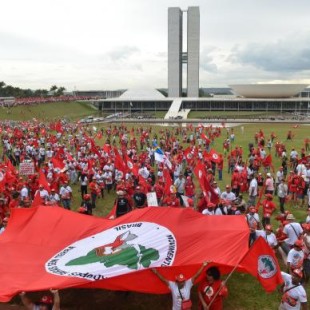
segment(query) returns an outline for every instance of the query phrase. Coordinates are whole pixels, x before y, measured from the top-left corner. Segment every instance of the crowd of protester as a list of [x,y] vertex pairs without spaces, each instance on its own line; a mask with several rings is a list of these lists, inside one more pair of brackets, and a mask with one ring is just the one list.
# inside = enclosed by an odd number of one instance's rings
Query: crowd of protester
[[[247,149],[237,146],[234,128],[189,125],[183,128],[162,127],[158,132],[152,127],[129,127],[123,124],[98,129],[73,123],[56,122],[46,125],[34,121],[22,122],[14,127],[7,122],[1,123],[2,159],[0,166],[0,215],[1,223],[0,234],[4,231],[10,219],[10,209],[15,208],[27,208],[39,205],[45,205],[59,207],[92,216],[100,200],[115,195],[115,202],[107,218],[111,219],[122,216],[134,209],[154,206],[183,208],[191,208],[206,216],[228,215],[243,215],[247,220],[250,231],[249,247],[261,235],[284,261],[285,267],[283,274],[284,284],[281,305],[282,309],[307,309],[305,287],[310,277],[310,160],[309,151],[310,140],[306,138],[303,145],[298,148],[287,149],[286,143],[294,138],[292,131],[287,132],[287,141],[279,141],[274,133],[267,137],[261,129],[254,136]],[[225,285],[219,284],[220,275],[218,269],[206,272],[206,284],[200,286],[199,296],[202,309],[222,309],[209,307],[210,303],[215,305],[227,295]],[[175,309],[180,309],[183,299],[182,295],[187,296],[192,284],[180,276],[176,281],[179,285],[172,284],[161,278],[174,292],[176,303]],[[293,207],[304,210],[303,224],[296,222]],[[225,166],[231,180],[222,188],[217,184],[223,181],[223,172]],[[215,143],[223,145],[223,153],[217,152],[212,148]],[[280,167],[273,167],[273,157],[282,163]],[[18,104],[28,104],[37,103],[28,98]],[[210,288],[215,281],[216,285],[210,294]],[[275,219],[279,227],[271,226]],[[154,193],[155,200],[149,197],[149,193]]]
[[26,106],[39,104],[44,103],[65,102],[75,101],[80,100],[86,100],[95,99],[94,97],[86,96],[64,95],[60,95],[60,96],[30,97],[19,98],[15,98],[11,100],[0,100],[0,107],[7,107]]

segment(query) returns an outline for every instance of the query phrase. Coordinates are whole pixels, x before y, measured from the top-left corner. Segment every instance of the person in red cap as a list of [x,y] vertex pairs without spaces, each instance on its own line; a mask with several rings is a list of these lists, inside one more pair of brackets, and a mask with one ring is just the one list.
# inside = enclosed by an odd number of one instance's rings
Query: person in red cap
[[207,208],[202,211],[202,214],[205,215],[215,215],[215,209],[216,205],[214,203],[210,202],[207,203]]
[[51,289],[50,291],[53,295],[53,297],[49,295],[45,295],[41,298],[39,302],[34,302],[27,296],[25,292],[21,292],[19,295],[23,304],[24,305],[26,309],[33,310],[60,310],[60,298],[58,290],[55,290]]
[[201,282],[198,288],[198,293],[200,304],[198,309],[219,310],[223,309],[223,299],[228,296],[228,291],[226,286],[221,280],[221,275],[220,270],[214,266],[207,269],[205,279]]
[[295,221],[296,220],[293,214],[288,214],[286,218],[287,222],[288,223],[284,226],[283,233],[287,237],[281,245],[282,249],[288,254],[289,250],[294,247],[293,246],[296,240],[300,238],[303,232],[303,230],[300,224]]
[[84,214],[92,215],[92,211],[93,207],[92,209],[91,195],[89,194],[84,194],[83,196],[83,200],[82,200],[80,208],[79,212],[81,213],[82,209],[81,208],[82,208],[87,211]]
[[275,204],[272,200],[273,198],[272,194],[268,193],[265,195],[265,199],[264,199],[261,204],[263,209],[263,215],[262,224],[265,229],[265,226],[269,224],[270,224],[270,219],[272,215],[276,209],[276,205]]
[[57,194],[55,189],[53,188],[51,189],[51,193],[48,197],[46,204],[52,206],[59,206],[60,200],[60,198],[58,194]]
[[72,197],[72,190],[70,186],[68,185],[68,181],[64,181],[64,183],[62,187],[60,189],[59,193],[63,207],[66,209],[70,210],[71,203]]
[[295,269],[289,274],[281,271],[281,273],[284,283],[281,288],[282,293],[281,302],[280,307],[279,305],[279,310],[295,310],[293,309],[308,310],[307,303],[307,297],[306,292],[304,288],[301,284],[302,276],[303,278],[303,273],[301,269]]
[[161,273],[159,273],[155,267],[151,269],[154,274],[165,284],[169,287],[170,291],[171,291],[173,304],[172,309],[175,310],[189,310],[193,307],[190,299],[190,295],[191,289],[195,282],[198,278],[204,269],[208,264],[208,262],[204,262],[194,276],[187,280],[184,274],[178,274],[175,279],[175,281],[170,281],[164,277]]
[[185,185],[185,195],[190,198],[193,199],[195,196],[195,185],[193,181],[191,176],[187,176],[186,178]]
[[91,196],[92,209],[96,208],[96,202],[98,194],[100,194],[101,191],[99,185],[97,183],[97,178],[94,176],[93,175],[91,182],[89,184],[89,188]]
[[228,209],[229,210],[233,201],[236,199],[236,194],[231,191],[231,187],[230,185],[226,185],[225,189],[226,190],[222,192],[220,197],[221,199],[226,201],[226,205]]
[[303,264],[303,261],[305,256],[303,250],[303,241],[299,239],[297,239],[294,243],[293,247],[289,252],[287,258],[287,268],[288,272],[290,272],[295,269],[300,268],[302,268]]
[[260,219],[256,209],[255,206],[250,206],[248,211],[249,211],[247,215],[246,213],[246,218],[248,225],[250,229],[250,233],[249,246],[253,245],[252,244],[256,239],[256,235],[255,231],[258,229],[260,229]]
[[201,212],[207,208],[207,201],[203,193],[204,192],[199,192],[198,196],[196,197],[198,198],[197,201],[196,210],[201,213],[203,213]]
[[260,237],[260,236],[264,238],[266,240],[270,247],[274,249],[274,250],[277,249],[278,245],[278,242],[276,236],[273,232],[272,226],[268,224],[268,225],[265,226],[265,230],[257,230],[255,231],[256,235],[256,238]]

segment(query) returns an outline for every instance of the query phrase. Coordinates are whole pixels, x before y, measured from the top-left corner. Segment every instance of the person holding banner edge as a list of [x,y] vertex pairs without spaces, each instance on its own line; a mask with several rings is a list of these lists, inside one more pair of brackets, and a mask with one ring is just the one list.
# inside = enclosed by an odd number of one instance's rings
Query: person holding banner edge
[[190,292],[192,287],[194,283],[200,275],[205,267],[210,263],[208,262],[203,262],[203,263],[194,276],[187,280],[186,280],[184,275],[182,274],[177,275],[175,281],[170,281],[166,279],[163,275],[158,272],[156,268],[151,269],[154,274],[164,283],[168,286],[171,292],[172,296],[173,303],[172,310],[189,310],[193,307],[190,298]]

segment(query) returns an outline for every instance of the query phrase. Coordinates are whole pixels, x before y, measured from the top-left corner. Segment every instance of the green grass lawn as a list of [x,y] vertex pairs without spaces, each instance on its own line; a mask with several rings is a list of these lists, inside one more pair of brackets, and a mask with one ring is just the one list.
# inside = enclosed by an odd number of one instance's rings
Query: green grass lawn
[[30,120],[34,118],[41,120],[51,120],[59,118],[65,118],[71,120],[75,120],[91,115],[95,115],[99,113],[91,107],[90,107],[88,103],[72,102],[57,102],[53,103],[45,103],[36,105],[28,106],[20,106],[9,109],[5,108],[0,108],[0,120],[8,120],[6,119],[17,121],[26,120]]
[[[235,273],[228,282],[229,296],[225,302],[225,309],[242,310],[248,309],[257,310],[262,310],[277,309],[280,299],[280,295],[276,292],[272,294],[266,294],[258,283],[256,279],[251,276],[242,274]],[[104,304],[109,303],[111,309],[171,309],[171,305],[170,296],[158,296],[130,293],[129,297],[119,299],[119,294],[115,292],[92,290],[94,291],[80,290],[64,290],[63,295],[64,303],[67,303],[68,308],[74,309],[70,303],[70,296],[75,294],[75,301],[84,296],[94,296],[94,300],[99,300]],[[233,147],[237,145],[243,147],[244,151],[244,159],[248,155],[248,142],[254,142],[254,135],[260,128],[265,132],[266,141],[272,131],[277,135],[276,141],[280,141],[285,143],[288,154],[294,146],[299,152],[303,145],[304,138],[309,137],[309,126],[302,125],[298,128],[294,128],[289,124],[260,123],[243,125],[244,129],[243,135],[241,129],[241,125],[233,128],[236,138]],[[29,109],[20,107],[11,110],[11,114],[0,113],[0,119],[11,119],[18,120],[35,118],[42,119],[52,119],[62,117],[67,117],[70,119],[77,119],[87,115],[95,115],[94,111],[86,105],[78,103],[55,103],[31,107]],[[115,199],[115,194],[111,193],[103,199],[99,199],[97,203],[97,207],[94,212],[96,216],[105,216],[111,209]],[[219,152],[222,152],[222,144],[227,135],[226,129],[222,129],[222,136],[217,139],[212,147]],[[306,209],[300,210],[296,210],[291,203],[287,208],[292,211],[298,220],[305,220],[306,214]],[[81,201],[78,185],[73,185],[74,194],[73,209],[77,209]],[[224,180],[218,183],[223,191],[225,184],[230,183],[230,176],[227,172],[227,163],[225,160],[224,173]],[[153,131],[158,133],[161,127],[147,124],[132,125],[128,123],[127,128],[134,126],[152,127]],[[288,130],[292,130],[295,135],[293,141],[285,141]],[[274,149],[272,150],[273,160],[273,164],[276,169],[280,166],[280,160],[274,156]],[[194,309],[196,309],[197,299],[197,293],[194,287],[192,291],[194,303]],[[99,309],[97,304],[89,308],[85,307],[80,309]],[[100,145],[104,144],[104,139],[96,142]],[[104,125],[97,125],[99,130]],[[308,296],[310,296],[310,291],[307,287]],[[182,141],[182,136],[177,137]],[[273,220],[274,227],[277,223]],[[24,114],[20,112],[24,110]]]

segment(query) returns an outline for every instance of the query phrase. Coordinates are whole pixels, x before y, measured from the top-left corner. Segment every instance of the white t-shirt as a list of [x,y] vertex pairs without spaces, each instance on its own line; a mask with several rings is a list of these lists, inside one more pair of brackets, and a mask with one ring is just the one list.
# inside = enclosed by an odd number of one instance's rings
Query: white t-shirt
[[253,229],[256,229],[258,225],[260,222],[259,216],[258,213],[250,214],[249,212],[246,216],[249,227]]
[[283,230],[283,232],[289,237],[284,241],[289,245],[293,245],[294,243],[303,232],[303,230],[300,224],[295,222],[294,222],[286,225],[285,226]]
[[69,199],[71,198],[72,190],[70,186],[64,187],[63,185],[60,189],[60,190],[59,194],[62,199]]
[[21,193],[21,197],[22,199],[28,197],[29,196],[29,192],[27,188],[25,187],[24,186],[21,190],[20,195]]
[[202,213],[204,215],[215,215],[214,209],[211,210],[211,211],[207,208],[203,210]]
[[289,251],[287,258],[287,263],[290,263],[291,268],[295,269],[297,268],[301,268],[303,264],[304,254],[304,253],[302,250],[298,251],[293,248]]
[[258,190],[258,184],[256,179],[254,178],[253,178],[250,183],[249,188],[249,195],[256,196],[257,196]]
[[305,255],[306,260],[307,259],[310,259],[310,246],[308,249],[307,244],[310,244],[310,234],[309,236],[306,232],[303,236],[304,240],[304,244],[303,251]]
[[180,289],[180,292],[179,291],[178,287],[176,282],[169,281],[169,288],[171,292],[173,301],[173,305],[172,310],[181,310],[182,299],[180,295],[180,293],[181,292],[184,301],[190,299],[190,294],[193,284],[191,279],[190,279],[186,281],[185,282],[184,286]]
[[231,202],[235,200],[236,198],[236,197],[235,193],[231,192],[227,193],[229,192],[224,191],[221,195],[221,199],[227,200]]
[[256,230],[256,235],[257,237],[262,236],[272,248],[276,246],[278,244],[277,239],[274,233],[271,233],[267,235],[266,232],[267,231],[261,230]]
[[47,190],[43,189],[41,190],[37,190],[35,193],[35,197],[37,194],[38,192],[40,196],[40,198],[44,199],[48,197],[49,194]]
[[281,272],[282,277],[284,282],[284,292],[289,289],[290,290],[283,294],[282,297],[281,305],[283,310],[299,310],[300,308],[300,303],[304,303],[307,302],[307,296],[305,290],[302,285],[299,285],[291,289],[290,289],[291,287],[295,286],[292,282],[292,276],[284,272]]

